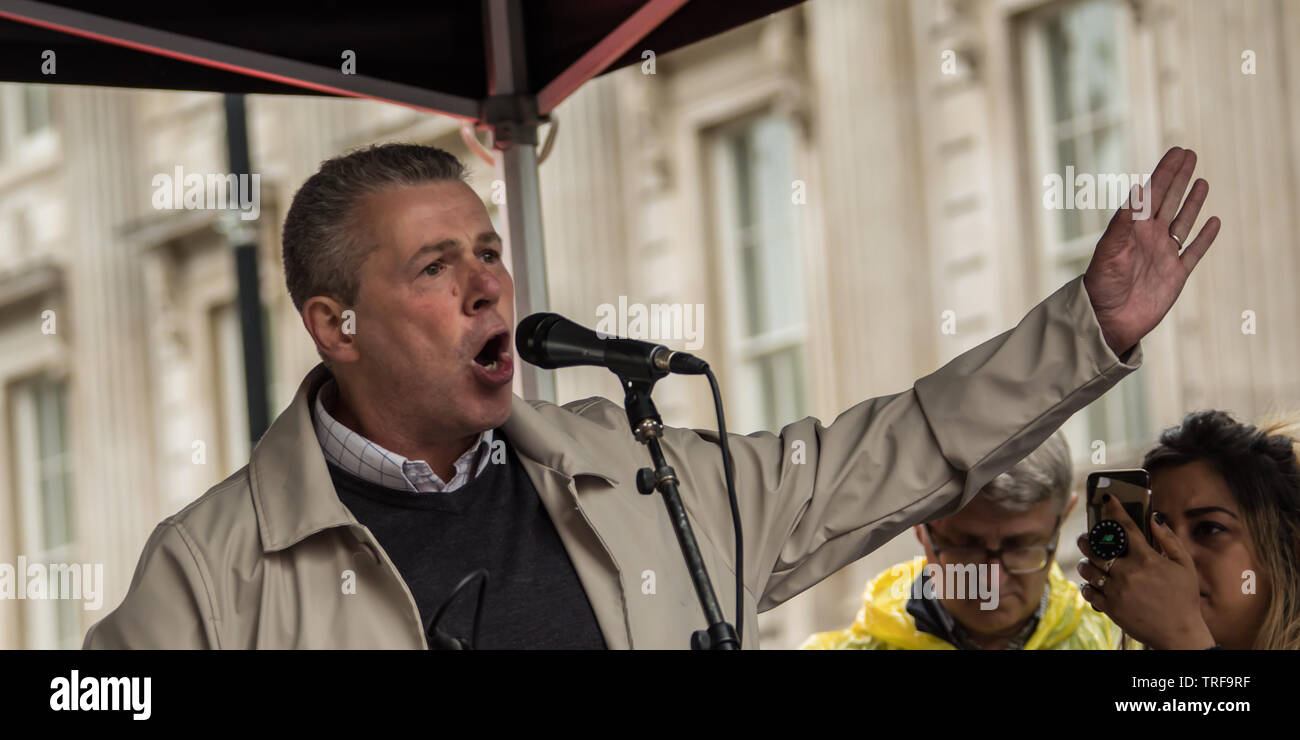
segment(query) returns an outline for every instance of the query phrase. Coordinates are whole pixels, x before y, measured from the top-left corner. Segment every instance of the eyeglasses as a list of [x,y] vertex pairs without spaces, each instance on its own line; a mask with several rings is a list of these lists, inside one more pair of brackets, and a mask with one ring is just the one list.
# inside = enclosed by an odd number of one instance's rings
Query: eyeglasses
[[996,557],[1010,574],[1026,574],[1038,572],[1047,567],[1056,550],[1059,537],[1058,528],[1061,522],[1059,515],[1053,528],[1055,533],[1051,545],[992,549],[982,547],[960,546],[942,546],[937,543],[931,527],[927,522],[924,526],[933,548],[941,563],[949,565],[959,565],[991,562]]

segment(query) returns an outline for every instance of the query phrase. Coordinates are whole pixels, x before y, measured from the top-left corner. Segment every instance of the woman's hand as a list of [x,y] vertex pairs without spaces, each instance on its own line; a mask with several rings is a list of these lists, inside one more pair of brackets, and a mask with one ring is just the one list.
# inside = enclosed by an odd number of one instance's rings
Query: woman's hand
[[1109,562],[1095,556],[1089,548],[1086,534],[1079,537],[1078,545],[1088,559],[1079,561],[1078,572],[1088,582],[1082,588],[1082,596],[1096,609],[1104,613],[1136,640],[1155,649],[1203,649],[1213,647],[1216,642],[1201,614],[1199,580],[1194,564],[1169,526],[1154,514],[1151,524],[1154,540],[1161,553],[1147,543],[1140,529],[1114,497],[1103,502],[1103,517],[1121,523],[1129,540],[1128,553]]

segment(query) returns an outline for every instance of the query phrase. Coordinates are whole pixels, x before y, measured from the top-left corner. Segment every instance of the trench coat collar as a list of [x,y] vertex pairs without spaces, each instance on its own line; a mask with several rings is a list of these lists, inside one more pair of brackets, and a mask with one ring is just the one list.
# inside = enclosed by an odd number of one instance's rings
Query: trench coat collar
[[[264,552],[281,551],[318,532],[340,526],[358,526],[358,522],[336,494],[324,455],[315,433],[310,408],[318,389],[332,376],[322,362],[306,375],[288,408],[279,415],[252,451],[249,466],[250,489]],[[532,404],[514,394],[510,416],[503,428],[517,454],[571,479],[581,475],[595,475],[616,486],[618,481],[610,466],[593,458],[565,427],[545,418]],[[593,433],[608,434],[608,430],[573,413],[565,417],[565,425],[591,425]]]

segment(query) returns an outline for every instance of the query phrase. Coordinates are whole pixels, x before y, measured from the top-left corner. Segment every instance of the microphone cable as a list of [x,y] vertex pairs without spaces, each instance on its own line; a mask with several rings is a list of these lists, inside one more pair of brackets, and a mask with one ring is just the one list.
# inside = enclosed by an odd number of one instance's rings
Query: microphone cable
[[734,467],[729,445],[729,439],[726,430],[722,398],[718,382],[713,372],[706,363],[703,368],[712,392],[720,437],[725,480],[733,522],[735,542],[735,553],[736,627],[738,649],[743,647],[743,631],[744,605],[743,601],[744,585],[742,525],[738,501],[734,484]]
[[[454,648],[448,645],[447,649],[466,649],[477,650],[480,630],[480,622],[483,609],[486,586],[489,579],[489,571],[481,568],[465,576],[453,589],[426,625],[425,629],[426,637],[439,635],[437,627],[449,607],[463,590],[476,579],[481,579],[474,615],[472,631],[472,641],[466,646],[464,639],[448,637],[447,640],[454,644]],[[434,642],[442,642],[435,639]]]

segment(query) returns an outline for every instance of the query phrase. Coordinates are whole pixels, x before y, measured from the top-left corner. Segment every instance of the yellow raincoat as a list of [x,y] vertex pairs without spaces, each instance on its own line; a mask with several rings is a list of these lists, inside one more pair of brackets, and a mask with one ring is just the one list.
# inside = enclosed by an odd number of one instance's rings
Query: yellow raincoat
[[[924,557],[889,568],[867,584],[862,608],[853,624],[847,629],[814,634],[805,640],[800,649],[863,649],[952,650],[953,645],[932,634],[918,630],[913,617],[905,610],[914,581],[926,564]],[[1049,572],[1049,599],[1047,609],[1024,647],[1028,650],[1057,649],[1112,650],[1119,647],[1121,631],[1109,618],[1093,609],[1081,596],[1076,585],[1067,581],[1054,561]]]

